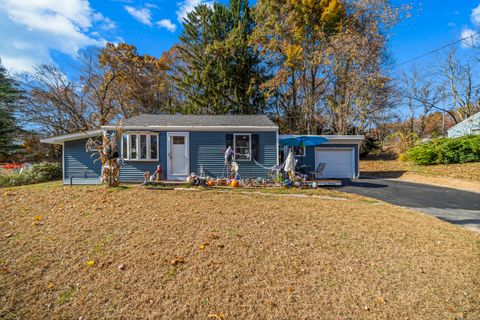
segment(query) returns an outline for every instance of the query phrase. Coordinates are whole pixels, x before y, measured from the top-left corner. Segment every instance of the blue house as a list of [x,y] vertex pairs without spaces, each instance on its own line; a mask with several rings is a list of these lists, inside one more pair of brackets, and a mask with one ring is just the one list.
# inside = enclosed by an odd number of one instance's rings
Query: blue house
[[260,115],[157,115],[144,114],[127,119],[121,124],[104,126],[98,130],[51,137],[41,141],[46,143],[63,145],[63,179],[65,183],[84,184],[100,183],[101,166],[99,162],[93,163],[92,153],[86,152],[86,143],[89,138],[101,137],[102,133],[122,129],[123,137],[119,145],[124,164],[120,172],[120,182],[141,182],[145,171],[155,172],[158,165],[162,166],[162,180],[184,180],[192,172],[199,173],[202,166],[207,176],[222,177],[229,175],[224,163],[224,153],[227,146],[231,146],[235,152],[235,160],[239,165],[239,174],[243,177],[266,177],[269,171],[261,167],[271,168],[278,163],[278,127],[267,116]]
[[[200,173],[202,167],[206,175],[213,177],[227,177],[228,173],[224,161],[224,154],[228,145],[234,149],[235,159],[239,166],[239,174],[243,177],[267,177],[271,168],[279,163],[279,154],[284,151],[279,145],[279,137],[278,127],[267,116],[261,115],[157,115],[146,114],[126,119],[122,124],[108,125],[96,130],[51,137],[41,141],[46,143],[63,145],[63,181],[67,184],[95,184],[100,182],[101,166],[99,162],[94,163],[95,155],[86,151],[86,143],[89,138],[100,138],[102,134],[121,129],[123,134],[119,150],[124,163],[120,171],[120,182],[142,182],[146,171],[153,173],[160,164],[162,168],[162,180],[185,180],[191,172]],[[359,174],[359,148],[364,136],[321,136],[328,139],[327,143],[314,147],[297,147],[294,151],[300,163],[314,170],[320,162],[326,164],[324,178],[357,178]]]

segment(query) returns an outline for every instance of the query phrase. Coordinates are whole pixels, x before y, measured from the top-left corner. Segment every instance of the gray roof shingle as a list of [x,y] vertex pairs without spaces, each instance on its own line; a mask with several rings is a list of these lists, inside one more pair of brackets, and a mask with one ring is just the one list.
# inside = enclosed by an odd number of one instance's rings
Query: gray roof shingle
[[276,127],[276,124],[271,121],[267,116],[263,115],[168,115],[146,114],[140,115],[124,120],[122,126],[127,127],[138,127],[161,126],[226,126],[233,127],[237,126],[242,127],[248,127],[252,126],[257,127]]

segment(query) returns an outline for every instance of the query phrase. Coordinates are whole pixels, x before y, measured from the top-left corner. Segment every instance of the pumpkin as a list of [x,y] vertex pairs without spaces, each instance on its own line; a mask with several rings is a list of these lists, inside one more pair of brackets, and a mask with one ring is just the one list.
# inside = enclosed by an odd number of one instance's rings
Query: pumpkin
[[211,187],[214,186],[215,186],[215,181],[211,180],[208,180],[207,185]]
[[232,181],[230,185],[232,186],[230,187],[239,187],[239,181],[235,179],[233,180]]

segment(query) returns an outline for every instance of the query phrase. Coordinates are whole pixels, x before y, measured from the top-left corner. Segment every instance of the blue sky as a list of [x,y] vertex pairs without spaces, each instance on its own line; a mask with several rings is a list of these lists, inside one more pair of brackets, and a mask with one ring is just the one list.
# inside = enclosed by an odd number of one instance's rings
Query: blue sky
[[[157,56],[172,46],[181,32],[181,18],[196,5],[200,3],[209,3],[209,0],[61,0],[0,0],[0,4],[4,10],[0,14],[0,38],[2,42],[0,49],[0,57],[7,68],[14,72],[31,70],[35,64],[53,62],[60,66],[68,75],[71,71],[71,66],[79,50],[94,45],[101,45],[108,41],[115,42],[125,41],[138,47],[139,52]],[[395,28],[390,44],[394,60],[399,63],[451,42],[480,29],[480,0],[467,1],[463,0],[451,1],[425,0],[410,2],[413,6],[412,16]],[[459,50],[467,54],[473,50],[459,44]],[[421,65],[429,57],[415,61]]]

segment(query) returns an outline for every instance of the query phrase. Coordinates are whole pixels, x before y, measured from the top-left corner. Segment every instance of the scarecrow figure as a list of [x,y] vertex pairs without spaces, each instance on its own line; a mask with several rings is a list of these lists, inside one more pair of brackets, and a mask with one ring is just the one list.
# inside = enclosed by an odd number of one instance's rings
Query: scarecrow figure
[[119,177],[121,164],[122,162],[119,156],[117,141],[121,138],[122,134],[121,129],[108,135],[105,131],[102,136],[102,141],[96,140],[91,138],[87,141],[86,148],[86,152],[94,152],[91,157],[98,156],[93,162],[101,161],[101,181],[111,187],[117,187],[119,184]]

